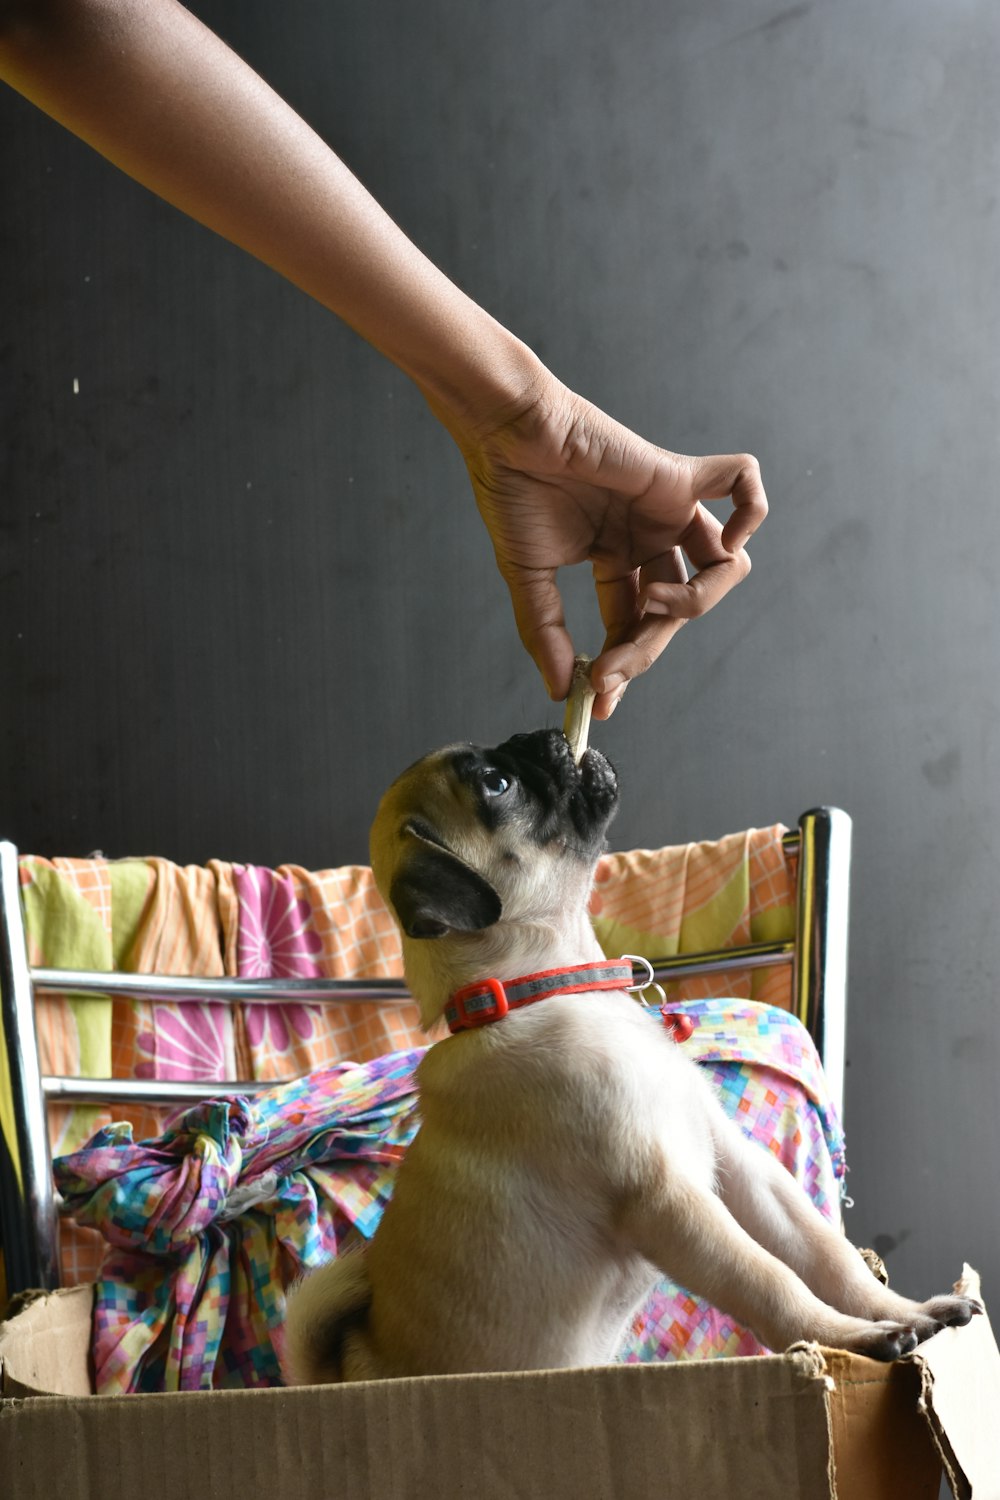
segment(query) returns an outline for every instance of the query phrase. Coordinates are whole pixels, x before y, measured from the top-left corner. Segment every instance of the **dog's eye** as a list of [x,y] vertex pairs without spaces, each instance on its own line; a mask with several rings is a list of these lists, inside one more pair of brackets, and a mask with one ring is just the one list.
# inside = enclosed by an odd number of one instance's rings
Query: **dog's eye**
[[481,784],[485,793],[489,797],[497,797],[502,795],[509,789],[509,782],[501,773],[494,768],[488,768],[481,773]]

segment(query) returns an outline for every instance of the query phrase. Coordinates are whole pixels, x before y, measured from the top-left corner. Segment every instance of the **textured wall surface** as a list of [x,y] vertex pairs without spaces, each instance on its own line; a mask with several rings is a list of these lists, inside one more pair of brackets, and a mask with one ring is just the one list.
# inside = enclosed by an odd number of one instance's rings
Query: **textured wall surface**
[[[810,3],[517,0],[485,7],[444,0],[266,4],[194,5],[328,139],[421,246],[575,387],[658,442],[687,452],[751,448],[761,458],[773,515],[753,545],[753,577],[709,618],[686,630],[595,741],[617,761],[625,786],[618,847],[710,837],[833,802],[856,819],[847,1113],[853,1237],[885,1249],[897,1285],[938,1291],[969,1257],[1000,1306],[997,1167],[1000,936],[996,889],[1000,632],[996,596],[1000,276],[998,78],[1000,14],[988,0]],[[456,737],[489,740],[559,718],[520,648],[457,453],[403,377],[298,291],[134,185],[11,93],[0,97],[2,216],[0,615],[3,697],[0,829],[27,850],[336,864],[365,858],[367,825],[381,787],[422,750]],[[599,642],[585,577],[567,581],[580,647]]]

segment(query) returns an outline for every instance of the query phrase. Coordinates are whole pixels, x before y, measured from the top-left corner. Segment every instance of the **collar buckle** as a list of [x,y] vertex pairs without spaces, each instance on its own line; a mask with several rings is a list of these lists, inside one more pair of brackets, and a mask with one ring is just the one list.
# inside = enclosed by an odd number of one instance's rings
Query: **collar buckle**
[[507,1015],[510,1008],[503,984],[495,978],[490,977],[470,984],[454,992],[444,1014],[451,1031],[471,1029],[502,1019]]

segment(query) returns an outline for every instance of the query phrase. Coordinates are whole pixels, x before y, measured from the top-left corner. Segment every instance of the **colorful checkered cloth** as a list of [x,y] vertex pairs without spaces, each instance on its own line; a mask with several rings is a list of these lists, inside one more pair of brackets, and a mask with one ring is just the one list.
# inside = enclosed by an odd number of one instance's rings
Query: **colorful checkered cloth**
[[391,1194],[395,1168],[418,1127],[414,1073],[424,1049],[386,1055],[370,1064],[334,1066],[254,1097],[203,1102],[185,1112],[177,1125],[155,1139],[134,1144],[130,1124],[120,1123],[101,1129],[86,1148],[54,1162],[56,1183],[75,1219],[100,1231],[109,1244],[95,1296],[94,1355],[98,1393],[279,1385],[285,1288],[301,1271],[334,1257],[352,1231],[370,1237]]
[[[413,1049],[359,1065],[335,1065],[253,1098],[202,1102],[157,1138],[135,1144],[129,1124],[105,1126],[86,1147],[55,1162],[56,1181],[75,1220],[99,1230],[109,1245],[97,1288],[94,1349],[97,1389],[102,1393],[261,1386],[279,1383],[285,1289],[300,1272],[333,1257],[352,1236],[371,1237],[391,1193],[395,1169],[420,1125],[414,1072],[425,1049]],[[691,1016],[695,1031],[684,1047],[710,1072],[727,1112],[794,1174],[828,1218],[836,1218],[844,1146],[813,1044],[802,1026],[784,1011],[746,1001],[700,1000],[668,1007]],[[665,1280],[658,1285],[634,1324],[620,1357],[627,1361],[759,1352],[757,1342],[720,1313]]]

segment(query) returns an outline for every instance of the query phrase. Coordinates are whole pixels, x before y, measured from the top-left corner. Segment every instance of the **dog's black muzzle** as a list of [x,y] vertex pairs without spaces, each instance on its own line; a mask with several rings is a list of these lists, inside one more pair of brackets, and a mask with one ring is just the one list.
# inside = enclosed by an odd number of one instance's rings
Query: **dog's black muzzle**
[[565,735],[560,730],[546,729],[513,736],[495,749],[496,763],[502,768],[509,767],[536,803],[538,819],[537,835],[539,842],[544,843],[564,833],[571,833],[581,852],[590,855],[602,849],[606,832],[618,805],[618,783],[614,768],[600,752],[589,747],[577,766]]

